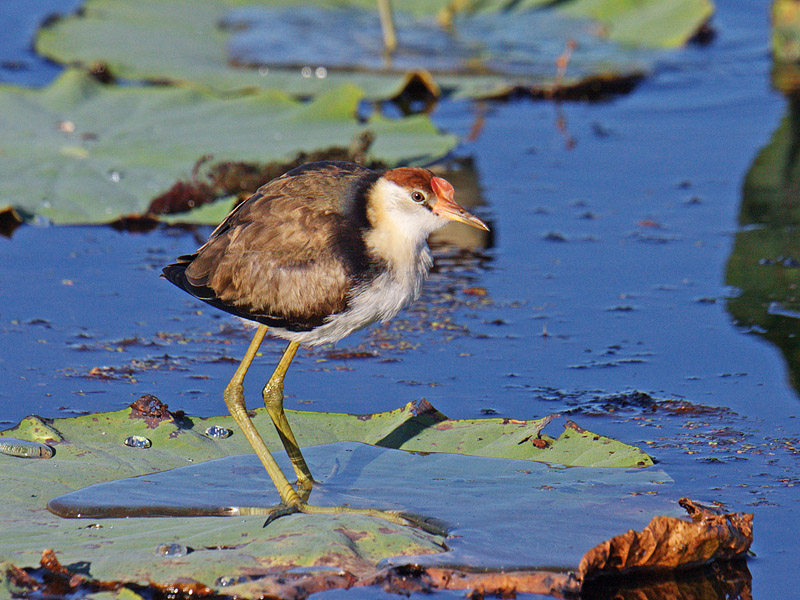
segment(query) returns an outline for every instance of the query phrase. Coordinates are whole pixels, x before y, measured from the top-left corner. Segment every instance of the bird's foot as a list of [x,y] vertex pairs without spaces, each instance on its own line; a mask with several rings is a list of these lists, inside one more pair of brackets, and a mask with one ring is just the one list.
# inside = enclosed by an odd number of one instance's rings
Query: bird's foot
[[437,536],[448,537],[447,529],[444,523],[436,519],[405,512],[367,508],[357,508],[345,506],[317,506],[304,503],[287,506],[283,505],[272,510],[268,516],[263,526],[266,527],[279,518],[294,514],[326,514],[333,515],[346,514],[367,516],[381,519],[400,526],[413,527]]
[[303,503],[307,503],[313,490],[313,480],[307,480],[303,481],[295,481],[295,490],[300,499]]

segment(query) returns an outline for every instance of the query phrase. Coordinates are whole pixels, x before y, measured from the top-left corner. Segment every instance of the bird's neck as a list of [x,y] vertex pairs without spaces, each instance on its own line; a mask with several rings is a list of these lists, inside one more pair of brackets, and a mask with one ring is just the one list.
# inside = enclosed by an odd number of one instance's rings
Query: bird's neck
[[365,234],[364,239],[367,248],[374,258],[385,264],[398,275],[409,274],[417,275],[421,271],[426,274],[431,265],[430,253],[427,243],[427,231],[420,228],[419,224],[397,210],[393,210],[380,196],[386,191],[379,189],[373,189],[373,196],[367,204],[367,217],[371,226]]
[[393,271],[398,274],[407,273],[415,273],[423,269],[426,273],[430,266],[430,252],[424,237],[412,238],[395,229],[389,228],[372,228],[365,237],[365,242],[369,252]]

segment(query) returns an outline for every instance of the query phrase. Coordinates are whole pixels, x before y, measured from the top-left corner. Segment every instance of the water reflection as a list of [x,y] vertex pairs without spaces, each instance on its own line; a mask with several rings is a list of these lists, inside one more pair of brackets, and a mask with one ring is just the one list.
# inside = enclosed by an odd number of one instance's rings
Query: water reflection
[[681,572],[668,574],[651,574],[647,576],[620,578],[605,578],[588,583],[581,589],[581,600],[662,600],[684,598],[695,600],[748,600],[752,598],[752,578],[745,560],[738,560]]
[[800,281],[800,237],[796,231],[800,221],[800,97],[790,97],[787,113],[769,142],[756,157],[745,179],[739,218],[740,231],[736,234],[734,246],[727,265],[726,284],[737,287],[738,295],[728,299],[727,308],[738,325],[776,345],[781,351],[788,365],[790,381],[795,390],[800,390]]

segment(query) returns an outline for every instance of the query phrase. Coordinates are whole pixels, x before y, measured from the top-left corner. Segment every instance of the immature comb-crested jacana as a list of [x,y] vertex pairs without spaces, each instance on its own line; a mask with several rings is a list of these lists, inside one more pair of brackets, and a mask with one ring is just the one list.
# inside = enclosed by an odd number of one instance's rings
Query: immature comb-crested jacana
[[[223,394],[227,407],[263,464],[280,493],[282,508],[276,512],[347,512],[353,509],[308,506],[282,473],[246,412],[242,383],[246,373],[267,331],[290,342],[263,391],[264,402],[295,470],[300,492],[310,490],[313,480],[283,410],[283,378],[300,344],[315,345],[338,341],[352,332],[378,321],[387,321],[418,297],[433,260],[426,241],[429,234],[453,220],[488,231],[487,225],[455,203],[453,186],[427,169],[403,167],[379,172],[350,162],[317,162],[300,166],[262,186],[255,194],[235,208],[213,232],[207,242],[193,254],[179,257],[177,262],[164,268],[163,275],[178,287],[213,306],[259,324],[251,344]],[[379,511],[355,510],[401,522],[404,517]]]

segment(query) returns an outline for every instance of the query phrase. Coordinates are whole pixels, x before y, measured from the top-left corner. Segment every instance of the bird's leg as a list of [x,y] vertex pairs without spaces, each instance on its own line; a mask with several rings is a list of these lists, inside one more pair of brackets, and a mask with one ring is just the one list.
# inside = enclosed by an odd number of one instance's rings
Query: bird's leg
[[246,412],[242,382],[267,331],[267,326],[259,325],[254,337],[232,379],[225,389],[224,396],[228,409],[261,461],[279,492],[282,506],[270,508],[254,507],[240,507],[241,514],[268,514],[264,527],[279,517],[298,513],[311,514],[353,514],[379,518],[395,524],[415,527],[440,535],[446,535],[444,529],[436,522],[401,512],[366,508],[364,509],[340,506],[317,506],[306,504],[313,480],[283,411],[282,400],[283,379],[299,345],[294,342],[289,344],[264,390],[265,403],[297,473],[300,489],[295,491],[275,461]]
[[287,506],[298,506],[303,502],[280,469],[264,442],[247,413],[244,399],[243,386],[243,381],[249,367],[267,331],[267,326],[259,325],[254,337],[233,377],[224,390],[224,400],[231,414],[264,466],[277,489],[283,504]]
[[293,341],[289,343],[273,373],[263,390],[263,398],[268,412],[275,426],[290,459],[297,476],[298,488],[302,490],[310,490],[313,484],[313,478],[302,454],[285,414],[283,406],[283,396],[284,378],[287,370],[297,351],[299,344]]

